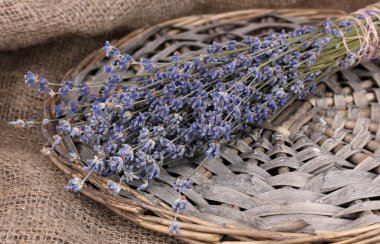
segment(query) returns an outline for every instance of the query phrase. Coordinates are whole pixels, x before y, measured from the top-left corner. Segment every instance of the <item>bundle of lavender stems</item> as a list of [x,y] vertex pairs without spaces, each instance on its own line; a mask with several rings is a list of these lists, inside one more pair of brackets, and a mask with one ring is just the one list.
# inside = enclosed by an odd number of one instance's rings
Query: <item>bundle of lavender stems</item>
[[[68,81],[62,83],[52,83],[30,72],[25,75],[26,84],[50,95],[64,97],[70,93],[79,93],[83,99],[55,105],[55,119],[50,120],[32,121],[17,120],[9,123],[17,127],[27,127],[55,122],[58,133],[54,138],[52,145],[44,147],[41,151],[47,155],[61,142],[62,136],[67,135],[88,145],[94,150],[95,158],[82,163],[89,173],[84,179],[72,178],[66,188],[76,192],[81,190],[87,177],[93,173],[104,176],[117,175],[121,177],[119,182],[110,181],[108,185],[111,193],[116,195],[120,192],[121,184],[133,181],[141,182],[136,190],[143,191],[155,177],[159,177],[161,167],[170,160],[191,157],[200,151],[206,154],[204,161],[220,156],[221,147],[230,141],[232,136],[249,125],[259,125],[268,121],[297,99],[301,99],[314,90],[317,84],[333,73],[365,61],[379,55],[380,3],[358,11],[348,16],[334,20],[329,19],[316,26],[304,26],[289,32],[273,33],[262,38],[248,36],[239,41],[231,40],[223,44],[212,43],[202,55],[184,58],[175,54],[166,62],[157,62],[147,59],[136,60],[128,54],[122,53],[108,42],[105,43],[104,50],[109,62],[102,72],[107,73],[107,79],[101,82],[85,84]],[[192,187],[189,177],[175,180],[172,185],[179,195],[172,207],[176,213],[182,212],[188,204],[181,193]],[[169,229],[170,234],[181,232],[175,218]],[[95,94],[91,92],[93,87],[100,88],[102,92]],[[70,153],[69,158],[80,160],[78,155]],[[137,74],[130,71],[140,69]]]

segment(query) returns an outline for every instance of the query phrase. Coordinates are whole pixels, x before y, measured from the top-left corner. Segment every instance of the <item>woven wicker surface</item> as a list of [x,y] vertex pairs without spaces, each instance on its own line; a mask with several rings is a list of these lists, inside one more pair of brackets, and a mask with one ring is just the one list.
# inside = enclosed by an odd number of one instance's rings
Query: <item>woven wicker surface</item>
[[[380,109],[379,70],[377,62],[369,62],[359,67],[335,75],[325,84],[319,85],[317,97],[309,96],[306,101],[298,101],[280,115],[275,121],[260,128],[251,128],[238,135],[232,143],[224,148],[221,158],[208,162],[190,178],[197,186],[185,195],[191,203],[187,212],[179,217],[182,234],[181,238],[189,242],[213,242],[232,239],[245,241],[258,239],[277,240],[289,239],[287,243],[301,243],[314,240],[337,240],[351,238],[351,243],[357,243],[358,238],[369,240],[379,231],[377,224],[357,230],[353,229],[380,222],[380,218],[377,214],[380,204],[377,199],[380,195],[378,168],[380,164],[376,151],[380,144]],[[248,10],[218,15],[188,17],[171,21],[149,28],[136,31],[117,41],[116,46],[138,58],[148,56],[160,60],[166,60],[173,52],[196,53],[213,41],[223,42],[228,39],[239,39],[246,35],[262,35],[271,31],[289,29],[330,16],[337,16],[342,13],[335,11],[297,10],[263,11]],[[106,185],[110,179],[92,175],[81,193],[105,205],[115,212],[145,227],[165,234],[173,216],[170,207],[176,196],[170,185],[178,175],[187,176],[200,162],[199,158],[182,160],[162,173],[160,179],[150,185],[144,194],[136,191],[133,186],[124,185],[120,196],[114,197],[108,193]],[[68,175],[84,176],[80,162],[71,162],[64,157],[69,151],[78,152],[83,162],[94,156],[91,148],[65,137],[63,142],[49,158]],[[88,57],[64,78],[80,82],[96,82],[104,78],[100,71],[106,61],[101,50]],[[46,115],[52,117],[52,107],[59,99],[55,98],[46,102]],[[43,128],[44,137],[49,141],[55,133],[54,126]],[[326,230],[335,232],[325,235]],[[110,180],[117,180],[117,175]]]

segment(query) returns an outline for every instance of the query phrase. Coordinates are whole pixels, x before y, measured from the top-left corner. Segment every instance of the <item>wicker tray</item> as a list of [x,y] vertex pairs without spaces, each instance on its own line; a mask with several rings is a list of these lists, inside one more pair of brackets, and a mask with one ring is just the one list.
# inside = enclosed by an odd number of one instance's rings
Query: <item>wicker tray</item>
[[[306,101],[298,101],[286,110],[271,123],[258,128],[251,128],[238,135],[232,143],[224,148],[221,158],[208,162],[190,178],[196,186],[185,194],[191,204],[186,213],[179,216],[182,235],[177,237],[190,243],[214,243],[236,241],[255,243],[307,243],[318,241],[349,243],[380,243],[380,218],[378,214],[380,190],[380,159],[378,149],[380,145],[380,69],[378,61],[373,61],[335,75],[326,83],[319,85],[317,95],[307,97]],[[136,31],[117,41],[116,46],[137,58],[148,56],[160,60],[165,60],[174,52],[198,52],[213,41],[223,42],[228,39],[239,39],[246,35],[262,35],[272,31],[292,28],[328,17],[340,16],[341,12],[328,10],[250,10],[213,15],[186,17]],[[178,175],[187,175],[200,163],[200,157],[183,160],[169,169],[163,169],[160,178],[149,186],[145,192],[138,192],[133,185],[123,185],[120,195],[112,196],[107,189],[107,182],[118,178],[105,178],[92,173],[81,193],[111,209],[116,213],[146,228],[166,234],[174,214],[170,207],[176,196],[171,184]],[[87,159],[94,158],[90,148],[65,136],[63,141],[49,157],[67,175],[83,178],[86,174],[81,167]],[[104,78],[100,72],[106,61],[102,50],[95,52],[68,73],[64,79],[79,82],[97,82]],[[46,102],[45,116],[54,118],[53,107],[61,98],[55,97]],[[52,143],[52,136],[56,134],[54,124],[43,128],[43,134],[48,143]],[[65,157],[69,151],[79,153],[82,162],[69,160]]]

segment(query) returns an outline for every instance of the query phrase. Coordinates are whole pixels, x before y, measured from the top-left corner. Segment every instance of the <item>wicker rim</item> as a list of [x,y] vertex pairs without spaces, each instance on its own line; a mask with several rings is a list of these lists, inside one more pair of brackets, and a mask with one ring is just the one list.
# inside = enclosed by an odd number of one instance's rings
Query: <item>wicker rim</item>
[[[330,233],[320,233],[312,234],[258,230],[254,228],[242,228],[238,226],[230,225],[221,226],[187,214],[181,214],[179,217],[182,233],[179,238],[189,243],[219,242],[223,236],[229,236],[242,242],[260,240],[281,240],[275,243],[302,243],[316,241],[332,241],[346,239],[345,243],[354,243],[360,240],[374,236],[380,232],[380,225],[373,225],[352,230]],[[122,216],[137,224],[154,231],[167,234],[169,226],[174,215],[167,203],[161,202],[154,204],[143,195],[127,185],[123,184],[122,189],[139,201],[133,201],[125,198],[112,196],[106,191],[108,179],[94,174],[89,177],[88,181],[93,187],[83,187],[81,193],[109,208],[117,214]],[[322,19],[328,16],[340,16],[343,11],[327,10],[314,10],[310,9],[304,10],[286,9],[282,10],[262,9],[260,10],[251,10],[239,11],[215,15],[193,16],[168,21],[153,27],[138,30],[131,33],[116,42],[115,46],[137,43],[142,36],[164,27],[171,26],[178,28],[186,26],[196,26],[215,21],[227,23],[262,15],[277,14],[291,18],[295,17],[316,20]],[[49,157],[52,162],[67,175],[83,178],[86,174],[79,164],[70,162],[63,157],[65,151],[76,151],[73,144],[65,142],[64,146],[60,144],[57,151],[53,151]],[[103,58],[104,53],[100,50],[94,52],[81,62],[78,66],[67,73],[65,78],[79,76],[83,70],[96,65],[98,61]],[[53,117],[53,107],[58,98],[54,97],[45,102],[45,116],[49,118]],[[48,143],[53,143],[51,138],[55,133],[54,126],[50,124],[41,130]],[[313,103],[305,103],[304,110],[312,107]],[[147,212],[159,213],[161,217],[156,217]],[[287,134],[287,129],[280,132]],[[259,243],[272,243],[268,241]]]

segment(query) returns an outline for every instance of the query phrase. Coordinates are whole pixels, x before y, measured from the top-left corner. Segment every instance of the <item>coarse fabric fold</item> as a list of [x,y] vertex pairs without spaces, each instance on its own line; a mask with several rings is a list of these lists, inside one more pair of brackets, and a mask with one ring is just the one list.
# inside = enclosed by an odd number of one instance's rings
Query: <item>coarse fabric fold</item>
[[17,130],[7,125],[8,121],[19,118],[40,119],[42,115],[42,106],[45,96],[27,88],[22,78],[28,69],[50,80],[59,82],[67,71],[72,68],[93,51],[101,47],[105,40],[114,40],[137,28],[157,24],[168,19],[195,14],[213,13],[232,10],[263,7],[268,8],[318,7],[343,9],[349,12],[377,1],[362,0],[364,1],[346,0],[342,1],[270,0],[265,1],[255,0],[116,0],[111,1],[97,0],[0,0],[0,243],[178,243],[176,239],[144,229],[116,215],[109,210],[80,194],[65,191],[64,187],[67,183],[67,178],[46,158],[40,152],[43,142],[39,128]]

